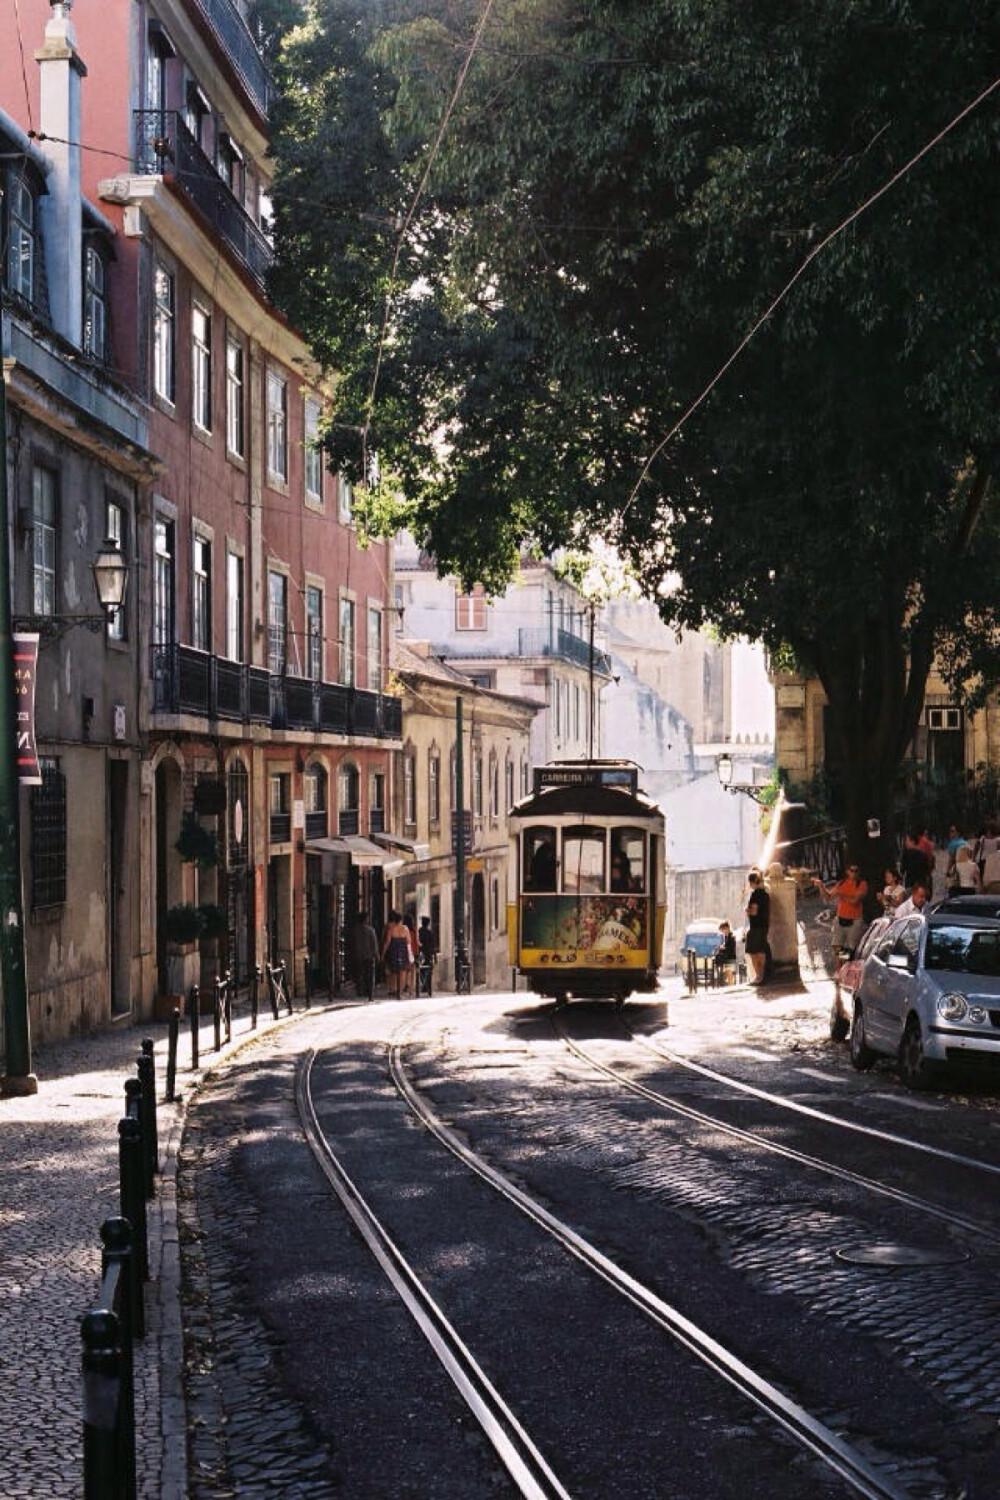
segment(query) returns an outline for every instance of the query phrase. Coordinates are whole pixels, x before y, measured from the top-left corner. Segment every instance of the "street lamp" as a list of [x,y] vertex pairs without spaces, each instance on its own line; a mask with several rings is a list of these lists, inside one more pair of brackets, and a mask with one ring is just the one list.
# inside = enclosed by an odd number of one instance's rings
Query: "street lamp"
[[107,537],[92,565],[92,569],[98,598],[107,621],[110,625],[123,603],[127,581],[127,570],[117,538]]
[[717,774],[720,785],[733,794],[742,793],[746,795],[759,805],[768,805],[768,800],[761,790],[752,782],[734,781],[735,765],[732,756],[726,751],[716,757],[716,766]]

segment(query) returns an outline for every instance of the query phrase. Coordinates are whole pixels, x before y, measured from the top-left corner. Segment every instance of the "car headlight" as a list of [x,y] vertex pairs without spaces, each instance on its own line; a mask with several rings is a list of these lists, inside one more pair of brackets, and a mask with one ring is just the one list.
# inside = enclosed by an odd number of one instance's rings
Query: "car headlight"
[[937,1001],[936,1007],[938,1015],[945,1021],[954,1022],[963,1020],[967,1016],[968,1007],[965,997],[960,993],[947,993],[940,996]]

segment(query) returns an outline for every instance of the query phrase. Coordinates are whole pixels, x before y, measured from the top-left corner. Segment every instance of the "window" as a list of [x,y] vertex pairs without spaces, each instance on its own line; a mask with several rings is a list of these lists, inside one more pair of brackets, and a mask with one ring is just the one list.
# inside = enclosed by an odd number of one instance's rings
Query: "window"
[[394,591],[393,602],[396,619],[395,624],[395,634],[403,635],[405,627],[406,591],[401,583],[394,581]]
[[604,864],[605,848],[605,830],[577,826],[566,828],[563,835],[562,858],[562,891],[573,894],[602,892],[605,888]]
[[107,341],[106,267],[103,258],[93,246],[87,246],[84,252],[83,320],[82,345],[85,354],[102,362],[106,359]]
[[305,814],[305,832],[307,838],[321,838],[327,835],[327,775],[323,766],[317,762],[313,762],[306,766],[303,782],[303,795]]
[[499,818],[499,767],[495,754],[491,753],[489,765],[489,816],[492,822]]
[[342,597],[340,601],[339,612],[339,683],[351,687],[355,686],[355,605],[353,600]]
[[212,140],[212,116],[210,103],[196,82],[190,80],[187,85],[185,98],[184,121],[192,135],[207,156],[211,159],[214,154],[214,144]]
[[242,203],[245,183],[245,168],[243,156],[238,146],[227,133],[221,132],[219,137],[218,156],[218,165],[219,175],[236,198]]
[[244,657],[244,609],[243,604],[244,582],[244,564],[242,556],[229,550],[226,561],[226,655],[231,661],[242,661]]
[[348,524],[352,521],[353,507],[353,490],[351,484],[342,474],[337,474],[337,499],[338,519],[344,524]]
[[173,275],[161,264],[157,263],[154,268],[153,288],[154,292],[153,329],[153,380],[154,394],[173,404],[175,394],[175,362],[174,358],[175,320],[175,284]]
[[480,631],[485,630],[487,625],[486,598],[482,586],[477,584],[469,594],[456,594],[456,609],[455,624],[457,630],[469,631],[473,630]]
[[493,874],[490,883],[490,919],[492,932],[497,933],[502,930],[499,878]]
[[[127,561],[126,511],[123,505],[114,500],[108,499],[105,508],[105,536],[109,539],[117,542],[123,561]],[[122,641],[126,639],[125,618],[124,606],[120,606],[109,617],[107,627],[107,637],[111,640]]]
[[8,180],[9,192],[7,267],[7,282],[10,293],[31,303],[34,296],[35,242],[35,202],[33,194],[24,177],[11,174]]
[[358,834],[359,829],[359,780],[357,768],[352,763],[342,763],[338,772],[338,832],[341,836]]
[[382,612],[377,606],[369,606],[367,610],[367,635],[366,644],[367,678],[366,686],[370,691],[379,692],[382,686]]
[[416,759],[414,755],[408,754],[403,757],[403,808],[404,824],[411,826],[416,825]]
[[54,472],[37,464],[32,473],[32,613],[37,616],[53,616],[56,612],[57,495],[57,479]]
[[472,809],[474,817],[482,817],[483,811],[483,761],[481,751],[474,749],[472,759]]
[[306,397],[304,405],[304,489],[307,497],[317,501],[322,500],[322,452],[319,442],[320,403],[316,398]]
[[271,675],[280,676],[285,673],[287,656],[287,581],[284,575],[270,569],[268,575],[268,665]]
[[514,766],[512,761],[508,756],[505,762],[505,812],[509,812],[515,800],[514,771]]
[[197,649],[207,652],[211,650],[212,635],[211,608],[211,542],[204,537],[197,535],[193,538],[192,578],[192,645]]
[[249,778],[245,765],[238,757],[231,762],[228,775],[227,815],[228,833],[228,864],[231,869],[247,865],[249,848],[248,842],[249,830],[248,806],[249,800]]
[[31,904],[33,909],[51,908],[65,903],[67,886],[67,812],[66,783],[58,758],[40,758],[41,784],[31,788],[30,810],[31,816]]
[[384,811],[385,807],[385,773],[376,771],[371,773],[369,783],[369,827],[372,833],[384,831],[385,821]]
[[269,838],[272,843],[288,842],[291,835],[290,789],[290,775],[286,773],[270,773],[269,778]]
[[173,522],[158,516],[154,521],[153,611],[153,645],[173,644],[174,639],[174,544],[175,528]]
[[226,349],[226,438],[228,452],[239,457],[244,457],[244,351],[242,343],[236,338],[228,337]]
[[441,810],[440,805],[440,756],[436,753],[431,753],[428,759],[428,813],[429,821],[433,824],[439,823]]
[[313,682],[322,680],[323,660],[323,592],[318,586],[308,585],[305,592],[306,658],[306,674]]
[[192,415],[195,425],[205,432],[211,431],[212,423],[211,382],[211,314],[196,302],[192,309]]
[[267,376],[267,409],[266,413],[267,435],[267,464],[269,476],[283,481],[287,481],[287,384],[283,377],[270,370]]

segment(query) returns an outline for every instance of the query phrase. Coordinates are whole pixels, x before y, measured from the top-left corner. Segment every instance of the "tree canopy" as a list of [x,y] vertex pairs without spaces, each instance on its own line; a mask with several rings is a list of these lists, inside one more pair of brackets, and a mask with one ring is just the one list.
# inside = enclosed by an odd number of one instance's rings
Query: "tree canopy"
[[445,570],[500,588],[525,544],[547,549],[600,534],[627,558],[667,621],[787,646],[828,693],[828,755],[840,765],[852,828],[872,813],[888,819],[891,781],[914,729],[933,658],[972,701],[992,687],[999,669],[996,470],[1000,446],[1000,315],[998,163],[1000,8],[977,0],[551,0],[313,1],[279,53],[280,102],[274,139],[277,267],[273,290],[336,383],[325,437],[332,462],[363,480],[376,452],[386,483],[367,494],[372,526],[410,525]]

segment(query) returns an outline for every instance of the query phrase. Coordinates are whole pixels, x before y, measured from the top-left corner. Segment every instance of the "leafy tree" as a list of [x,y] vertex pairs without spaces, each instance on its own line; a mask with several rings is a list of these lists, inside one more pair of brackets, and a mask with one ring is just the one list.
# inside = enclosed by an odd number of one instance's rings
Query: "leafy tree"
[[889,824],[892,781],[917,722],[932,659],[975,704],[998,675],[997,508],[993,484],[1000,442],[1000,281],[994,270],[1000,203],[994,187],[1000,131],[989,61],[1000,52],[1000,9],[981,0],[658,0],[496,0],[485,13],[458,0],[359,7],[346,0],[314,0],[306,24],[286,42],[279,66],[285,94],[275,139],[278,271],[274,289],[338,383],[326,436],[332,461],[363,479],[377,450],[386,484],[372,495],[372,524],[414,526],[445,570],[501,587],[526,541],[548,548],[600,535],[619,549],[670,622],[788,646],[828,693],[827,760],[839,770],[852,837],[872,814]]

